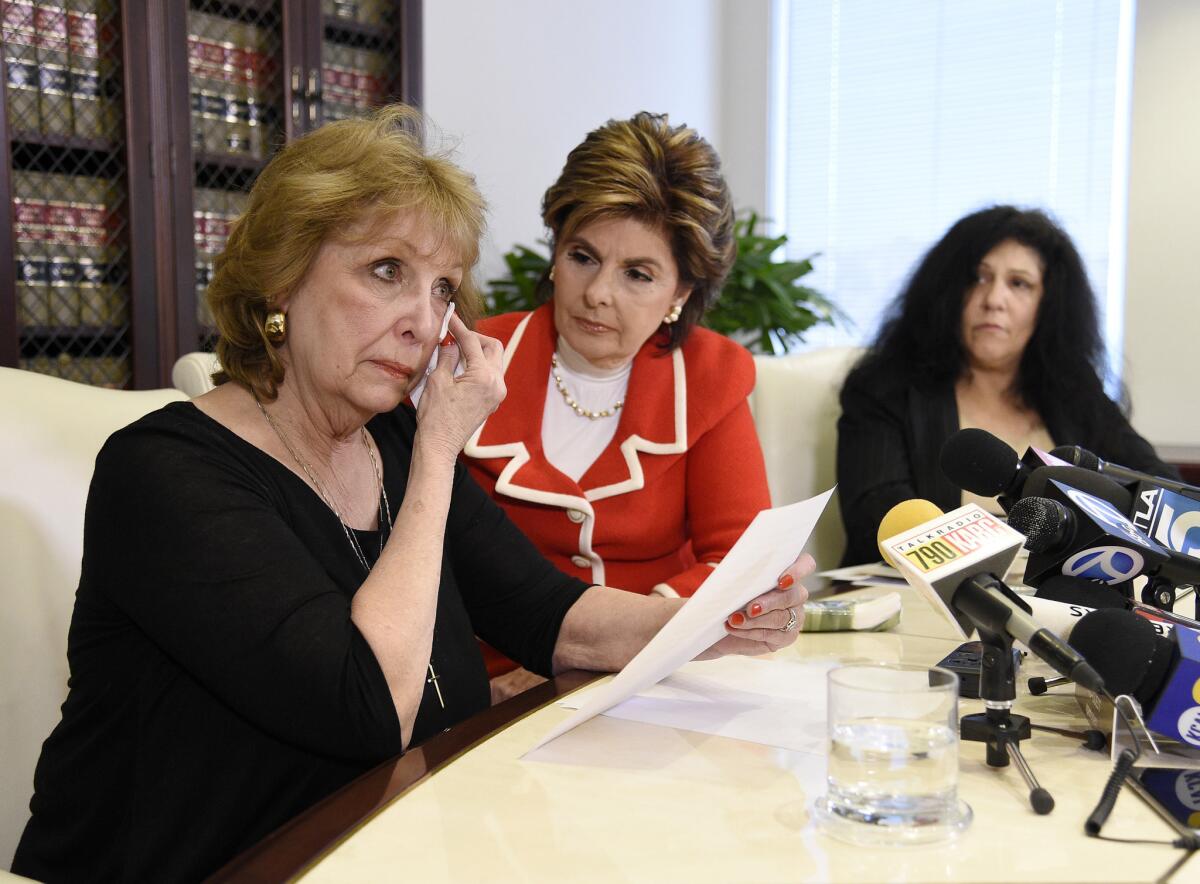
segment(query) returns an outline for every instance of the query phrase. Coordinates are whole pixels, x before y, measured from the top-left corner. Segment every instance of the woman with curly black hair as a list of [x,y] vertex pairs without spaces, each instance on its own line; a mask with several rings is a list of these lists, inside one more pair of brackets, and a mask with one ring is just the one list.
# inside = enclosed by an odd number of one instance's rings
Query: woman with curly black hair
[[1106,364],[1095,299],[1081,257],[1068,235],[1042,212],[997,205],[961,218],[925,256],[889,309],[875,343],[851,373],[842,389],[837,468],[842,516],[848,538],[844,565],[876,560],[876,533],[880,520],[895,503],[923,496],[948,511],[970,501],[996,507],[960,490],[943,475],[937,463],[943,442],[961,427],[982,427],[1020,451],[1033,444],[1046,450],[1062,444],[1080,444],[1105,459],[1154,474],[1175,474],[1131,426],[1123,410],[1105,393]]

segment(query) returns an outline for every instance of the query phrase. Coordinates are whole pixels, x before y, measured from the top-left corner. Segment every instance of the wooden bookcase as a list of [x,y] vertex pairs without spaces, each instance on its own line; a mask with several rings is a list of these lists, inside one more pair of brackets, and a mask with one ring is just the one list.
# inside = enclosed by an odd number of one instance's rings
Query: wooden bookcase
[[257,173],[278,146],[330,120],[364,113],[389,99],[421,103],[421,0],[0,0],[3,26],[0,49],[0,148],[0,206],[8,206],[11,216],[0,227],[0,363],[105,386],[147,388],[168,385],[173,362],[182,353],[212,345],[202,297],[211,264]]

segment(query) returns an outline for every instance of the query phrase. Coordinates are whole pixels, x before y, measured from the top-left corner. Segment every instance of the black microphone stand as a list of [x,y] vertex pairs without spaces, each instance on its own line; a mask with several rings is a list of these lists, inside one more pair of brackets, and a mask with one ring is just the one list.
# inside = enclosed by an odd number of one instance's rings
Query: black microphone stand
[[1016,679],[1012,638],[1006,634],[993,632],[975,623],[984,650],[981,657],[979,697],[985,702],[986,712],[964,715],[960,723],[960,735],[963,740],[983,742],[986,746],[986,763],[993,767],[1005,767],[1014,762],[1030,790],[1030,800],[1033,810],[1040,815],[1051,813],[1055,800],[1038,782],[1022,753],[1019,744],[1021,740],[1031,738],[1030,719],[1025,716],[1013,714],[1011,710],[1016,696]]

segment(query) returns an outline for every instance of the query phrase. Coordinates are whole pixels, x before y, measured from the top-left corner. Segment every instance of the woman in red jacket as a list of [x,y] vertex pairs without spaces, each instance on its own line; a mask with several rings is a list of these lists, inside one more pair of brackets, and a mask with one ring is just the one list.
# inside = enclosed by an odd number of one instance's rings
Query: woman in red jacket
[[[543,219],[551,235],[553,260],[538,289],[545,303],[532,313],[513,313],[482,320],[479,330],[504,344],[505,382],[511,394],[463,449],[470,470],[537,546],[561,569],[588,582],[646,594],[691,596],[760,510],[770,505],[763,460],[747,400],[755,381],[753,358],[742,346],[696,325],[718,295],[735,256],[731,199],[715,151],[693,129],[670,125],[665,116],[641,113],[626,121],[611,121],[588,135],[570,154],[559,180],[544,194]],[[531,684],[528,674],[517,672],[492,681],[494,698],[504,697]],[[488,648],[489,674],[499,677],[516,666]]]

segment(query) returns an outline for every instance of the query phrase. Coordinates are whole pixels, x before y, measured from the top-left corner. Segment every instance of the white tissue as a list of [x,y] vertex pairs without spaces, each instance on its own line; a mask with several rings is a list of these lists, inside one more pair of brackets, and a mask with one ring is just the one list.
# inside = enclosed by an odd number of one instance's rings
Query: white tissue
[[[420,397],[423,393],[428,377],[436,368],[441,347],[441,343],[449,332],[449,326],[451,319],[455,312],[456,304],[451,302],[442,323],[435,346],[422,378],[409,394],[414,407],[418,405]],[[455,368],[455,376],[461,375],[463,371],[461,361]]]

